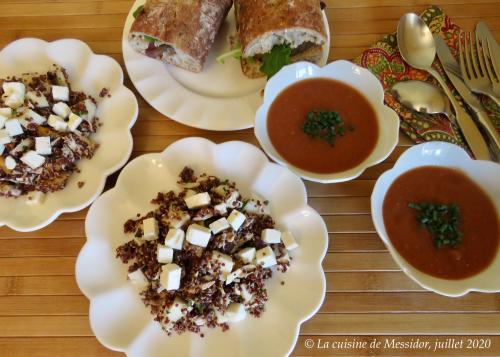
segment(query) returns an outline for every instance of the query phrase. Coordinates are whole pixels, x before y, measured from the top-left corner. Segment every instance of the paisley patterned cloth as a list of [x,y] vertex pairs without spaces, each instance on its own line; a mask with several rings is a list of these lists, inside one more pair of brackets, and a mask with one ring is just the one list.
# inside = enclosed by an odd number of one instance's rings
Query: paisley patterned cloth
[[[432,115],[417,113],[403,107],[391,94],[389,90],[396,82],[408,80],[420,80],[430,82],[437,86],[437,82],[426,72],[413,68],[404,62],[397,48],[396,34],[392,33],[384,37],[354,60],[357,64],[370,70],[381,82],[384,88],[386,104],[396,111],[399,115],[401,120],[401,130],[415,142],[420,143],[426,141],[447,141],[461,146],[467,149],[465,142],[454,118],[450,120],[442,114]],[[452,52],[457,59],[459,35],[462,31],[439,7],[433,6],[424,11],[421,16],[433,33],[438,33],[444,37]],[[500,110],[490,98],[481,95],[480,100],[487,111],[496,128],[500,131]],[[447,78],[441,65],[437,59],[433,65],[446,79],[456,98],[463,104],[459,95],[453,88]]]

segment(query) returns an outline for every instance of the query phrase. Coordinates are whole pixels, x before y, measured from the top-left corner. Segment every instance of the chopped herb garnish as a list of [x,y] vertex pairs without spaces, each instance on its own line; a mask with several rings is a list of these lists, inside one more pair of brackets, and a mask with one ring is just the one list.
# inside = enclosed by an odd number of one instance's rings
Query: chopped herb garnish
[[463,235],[459,228],[460,220],[460,209],[458,205],[452,204],[418,203],[409,203],[408,207],[418,211],[417,220],[421,227],[427,229],[431,236],[435,245],[438,249],[445,245],[454,247],[461,242]]
[[[318,138],[327,142],[334,147],[335,143],[335,139],[339,136],[344,136],[345,132],[344,125],[344,121],[338,113],[333,111],[319,110],[312,110],[307,115],[302,128],[303,132],[313,138]],[[348,128],[350,132],[354,131],[354,127],[349,123]]]
[[143,35],[144,40],[150,43],[154,43],[155,41],[159,41],[155,38],[147,35]]
[[205,309],[205,305],[204,305],[200,303],[194,303],[194,307],[197,309],[200,314],[203,313],[204,309]]
[[142,5],[138,7],[133,13],[133,17],[136,18],[144,11],[144,5]]
[[261,67],[260,66],[260,71],[267,75],[268,79],[275,75],[282,67],[291,63],[291,59],[290,59],[292,51],[290,45],[282,44],[284,45],[276,45],[272,48],[271,52],[267,53],[263,56],[263,63]]

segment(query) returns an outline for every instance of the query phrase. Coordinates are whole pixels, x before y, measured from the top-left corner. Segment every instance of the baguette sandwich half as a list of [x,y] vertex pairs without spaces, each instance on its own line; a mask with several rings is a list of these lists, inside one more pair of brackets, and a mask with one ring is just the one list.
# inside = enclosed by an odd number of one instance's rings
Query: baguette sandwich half
[[320,0],[235,0],[235,11],[238,34],[241,47],[241,64],[243,72],[247,77],[254,78],[265,76],[269,78],[281,69],[284,65],[300,61],[307,61],[317,64],[322,60],[323,48],[327,41],[327,34],[323,18]]

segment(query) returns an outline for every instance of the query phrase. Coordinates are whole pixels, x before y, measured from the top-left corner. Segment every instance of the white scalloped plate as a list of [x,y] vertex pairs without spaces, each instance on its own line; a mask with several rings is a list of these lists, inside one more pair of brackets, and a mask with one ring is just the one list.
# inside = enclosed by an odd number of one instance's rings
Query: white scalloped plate
[[471,291],[488,292],[500,292],[500,246],[492,264],[480,273],[469,278],[458,280],[450,280],[437,278],[421,272],[413,267],[396,251],[387,235],[384,223],[382,206],[386,193],[393,182],[402,174],[417,167],[429,165],[456,168],[462,171],[480,186],[488,194],[500,215],[500,165],[489,161],[473,160],[464,150],[457,146],[446,142],[430,142],[417,145],[405,151],[397,161],[394,167],[380,176],[375,185],[371,198],[371,205],[372,217],[376,230],[388,249],[393,258],[407,276],[424,288],[449,297],[456,297],[464,295]]
[[[110,349],[126,352],[130,356],[146,357],[175,356],[282,356],[290,353],[297,340],[301,323],[313,316],[322,304],[326,290],[325,278],[321,263],[326,253],[327,245],[327,232],[325,224],[317,212],[307,205],[306,191],[302,180],[287,169],[269,162],[265,155],[256,147],[246,143],[234,141],[217,145],[203,138],[187,138],[174,143],[161,153],[143,155],[130,162],[121,172],[115,187],[98,198],[90,208],[86,221],[87,242],[79,254],[76,265],[76,279],[81,290],[90,300],[90,323],[93,331],[100,342]],[[255,193],[270,201],[271,214],[279,227],[291,230],[301,246],[292,252],[293,262],[286,274],[276,273],[266,284],[269,294],[266,310],[261,318],[249,317],[243,321],[232,324],[229,331],[223,332],[219,329],[204,329],[205,337],[190,333],[168,337],[143,304],[138,293],[127,280],[127,266],[115,257],[115,249],[131,238],[123,233],[123,223],[140,212],[144,213],[153,208],[149,201],[160,191],[177,190],[177,175],[186,164],[199,173],[204,172],[235,181],[244,197]]]
[[[239,60],[229,59],[222,65],[216,62],[216,57],[230,50],[228,36],[236,33],[236,28],[233,8],[229,13],[217,36],[213,47],[201,73],[193,73],[148,57],[133,50],[129,44],[127,38],[134,19],[132,14],[146,0],[136,0],[130,10],[125,24],[122,41],[122,48],[125,65],[132,82],[138,91],[147,102],[162,114],[185,125],[202,129],[222,131],[238,130],[253,127],[256,109],[262,104],[261,92],[267,82],[264,78],[250,79],[243,75]],[[324,49],[322,65],[326,64],[330,47],[330,37],[327,16],[323,13],[328,39]]]
[[[42,40],[31,38],[26,38],[11,43],[0,51],[0,77],[30,72],[38,72],[47,71],[53,63],[58,64],[67,70],[72,87],[92,95],[98,102],[97,114],[103,124],[93,138],[101,145],[91,160],[83,160],[78,163],[81,173],[74,173],[63,190],[48,194],[44,203],[38,206],[26,206],[26,198],[10,198],[0,197],[0,226],[6,225],[17,231],[31,231],[39,229],[51,223],[62,213],[81,210],[93,202],[103,191],[106,178],[124,165],[130,156],[133,144],[130,130],[135,122],[138,112],[137,100],[131,91],[123,85],[123,72],[119,64],[110,57],[94,54],[84,42],[72,39],[66,39],[48,43]],[[104,86],[110,90],[111,97],[100,98],[99,94]],[[86,184],[81,188],[76,187],[80,180]]]
[[[300,62],[285,66],[282,70],[269,80],[265,89],[264,102],[257,112],[254,132],[260,144],[264,150],[273,160],[287,167],[293,172],[307,180],[323,183],[333,183],[351,180],[359,176],[367,168],[381,162],[390,155],[398,143],[399,137],[399,119],[397,113],[384,104],[384,92],[381,84],[375,76],[368,70],[348,61],[342,60],[337,60],[321,68],[308,62]],[[267,122],[267,114],[275,98],[287,87],[299,81],[311,78],[325,78],[337,80],[345,83],[357,89],[371,104],[375,111],[379,130],[379,137],[374,149],[366,159],[354,168],[344,171],[331,174],[320,174],[303,170],[287,162],[274,147],[268,135]]]

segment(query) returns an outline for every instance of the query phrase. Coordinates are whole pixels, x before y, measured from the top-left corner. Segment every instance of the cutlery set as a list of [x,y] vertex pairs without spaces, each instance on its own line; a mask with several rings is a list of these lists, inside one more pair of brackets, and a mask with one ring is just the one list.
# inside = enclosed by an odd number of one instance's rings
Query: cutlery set
[[[397,31],[398,46],[402,57],[412,67],[426,71],[435,78],[448,98],[444,98],[442,93],[431,85],[427,86],[410,81],[395,84],[391,90],[395,97],[405,106],[413,110],[430,114],[441,113],[448,115],[451,104],[457,123],[461,130],[465,139],[476,159],[500,161],[500,136],[497,131],[480,101],[473,93],[487,95],[498,104],[500,103],[500,48],[485,23],[481,22],[477,25],[475,35],[464,33],[459,39],[459,62],[455,59],[445,41],[441,36],[433,34],[423,20],[417,14],[406,14],[400,20]],[[464,109],[451,91],[440,73],[432,67],[436,55],[441,63],[447,76],[468,107]]]

